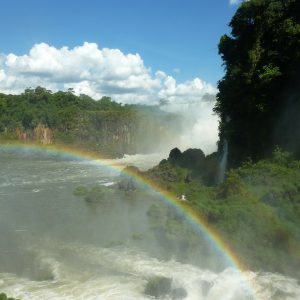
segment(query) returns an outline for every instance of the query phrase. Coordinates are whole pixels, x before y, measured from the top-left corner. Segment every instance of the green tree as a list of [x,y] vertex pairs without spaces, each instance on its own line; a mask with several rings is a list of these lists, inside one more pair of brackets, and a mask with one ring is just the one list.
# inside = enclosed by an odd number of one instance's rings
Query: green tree
[[300,0],[250,0],[243,3],[237,11],[229,24],[232,30],[230,35],[222,36],[219,45],[219,52],[223,60],[226,73],[218,85],[219,91],[215,108],[220,117],[220,149],[226,138],[229,146],[229,164],[233,166],[250,157],[256,160],[269,155],[277,145],[286,150],[292,151],[300,158],[300,78],[299,74],[300,68]]

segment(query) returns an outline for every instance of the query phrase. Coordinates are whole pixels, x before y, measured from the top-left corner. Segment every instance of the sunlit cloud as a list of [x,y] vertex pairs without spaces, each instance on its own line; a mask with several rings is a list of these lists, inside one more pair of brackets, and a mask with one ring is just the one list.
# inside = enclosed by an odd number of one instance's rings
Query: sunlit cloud
[[237,5],[243,3],[241,2],[246,2],[250,0],[229,0],[230,5]]
[[[18,94],[30,87],[42,86],[53,91],[64,90],[72,88],[77,95],[84,94],[97,100],[104,96],[109,96],[117,102],[132,104],[136,103],[145,104],[160,104],[163,110],[182,114],[187,122],[186,131],[181,144],[182,148],[193,143],[202,145],[204,151],[211,151],[216,148],[218,121],[217,116],[213,115],[213,108],[217,91],[215,87],[199,78],[195,78],[188,81],[178,83],[174,77],[160,70],[152,72],[150,67],[146,67],[143,60],[139,54],[126,54],[118,49],[100,48],[97,44],[85,42],[84,44],[73,48],[66,47],[58,48],[42,43],[34,45],[27,54],[17,55],[13,53],[0,55],[0,92]],[[175,74],[181,70],[173,70]]]
[[230,5],[236,5],[242,2],[242,0],[231,0],[229,1]]
[[42,43],[34,45],[27,54],[19,55],[12,53],[0,56],[0,91],[7,93],[19,93],[29,87],[43,86],[54,91],[61,89],[73,88],[76,94],[86,94],[96,99],[106,96],[110,96],[117,101],[124,103],[140,103],[153,104],[158,103],[160,98],[165,98],[171,102],[180,101],[200,101],[203,95],[209,93],[215,93],[214,87],[198,78],[178,84],[172,76],[166,74],[162,71],[157,71],[154,75],[150,68],[145,66],[144,62],[139,54],[124,54],[120,49],[99,48],[98,44],[85,42],[84,44],[73,48],[64,47],[58,48]]

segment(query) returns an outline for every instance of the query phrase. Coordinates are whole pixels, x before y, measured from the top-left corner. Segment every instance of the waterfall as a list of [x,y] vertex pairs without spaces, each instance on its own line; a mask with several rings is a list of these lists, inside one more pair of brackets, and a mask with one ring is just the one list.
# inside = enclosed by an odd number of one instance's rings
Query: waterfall
[[224,140],[223,145],[223,152],[222,157],[220,162],[219,177],[219,183],[222,183],[224,181],[227,164],[228,154],[228,142],[225,138]]

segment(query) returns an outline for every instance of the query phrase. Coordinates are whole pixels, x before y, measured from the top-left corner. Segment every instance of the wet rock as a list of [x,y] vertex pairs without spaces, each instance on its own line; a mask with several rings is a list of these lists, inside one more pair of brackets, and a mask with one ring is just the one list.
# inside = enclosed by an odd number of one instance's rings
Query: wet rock
[[271,192],[265,195],[261,198],[261,201],[266,204],[272,206],[276,206],[278,204],[277,195],[275,193]]
[[118,188],[121,190],[126,192],[136,190],[136,186],[134,180],[130,177],[123,177],[119,183],[118,184]]
[[213,285],[213,283],[203,280],[202,282],[201,280],[201,286],[202,294],[204,297],[208,297],[207,296],[210,290]]
[[297,299],[293,297],[297,296],[296,295],[292,293],[283,291],[281,290],[277,290],[273,296],[274,300],[290,299]]
[[96,203],[103,202],[105,198],[103,197],[105,196],[104,189],[101,187],[94,187],[93,189],[86,194],[85,199],[87,202],[92,203]]
[[188,173],[184,179],[184,182],[187,183],[191,183],[193,179],[192,174],[190,173]]
[[184,288],[180,287],[181,288],[176,288],[172,290],[172,300],[181,300],[187,297],[188,296],[187,292]]
[[8,298],[6,294],[2,293],[0,293],[0,300],[17,300],[19,299],[9,298]]
[[171,294],[172,290],[171,288],[172,280],[172,279],[165,277],[161,276],[157,276],[150,279],[146,285],[144,293],[147,295],[155,297],[157,299],[161,297],[164,297]]
[[134,178],[134,177],[139,175],[140,174],[140,170],[137,167],[133,166],[127,166],[122,172],[120,176],[120,179],[118,183],[118,188],[123,191],[127,192],[129,191],[133,191],[137,189],[137,184]]

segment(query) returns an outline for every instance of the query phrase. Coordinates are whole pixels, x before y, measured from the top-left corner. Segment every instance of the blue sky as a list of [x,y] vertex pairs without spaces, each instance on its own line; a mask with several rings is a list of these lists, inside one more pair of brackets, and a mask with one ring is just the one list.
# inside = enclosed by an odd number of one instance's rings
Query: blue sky
[[143,60],[146,67],[150,67],[153,71],[160,70],[172,75],[179,81],[189,80],[198,77],[214,85],[223,75],[222,63],[218,54],[217,45],[221,35],[229,31],[228,24],[238,5],[231,5],[228,0],[89,0],[85,1],[77,0],[1,0],[0,35],[0,52],[5,54],[12,53],[19,55],[27,54],[34,44],[43,42],[59,48],[63,46],[71,47],[82,45],[84,41],[97,43],[99,47],[118,48],[124,53],[139,53]]
[[181,142],[176,141],[177,145],[200,146],[207,154],[215,150],[218,137],[218,118],[213,112],[217,90],[217,81],[223,77],[222,62],[218,54],[218,43],[222,34],[230,32],[228,25],[239,4],[239,0],[76,0],[0,0],[2,14],[0,20],[0,92],[18,94],[30,87],[42,86],[53,91],[73,89],[76,95],[85,94],[97,100],[104,96],[109,96],[114,100],[121,103],[137,103],[151,105],[165,103],[160,107],[165,110],[181,114],[188,119],[190,125]]

